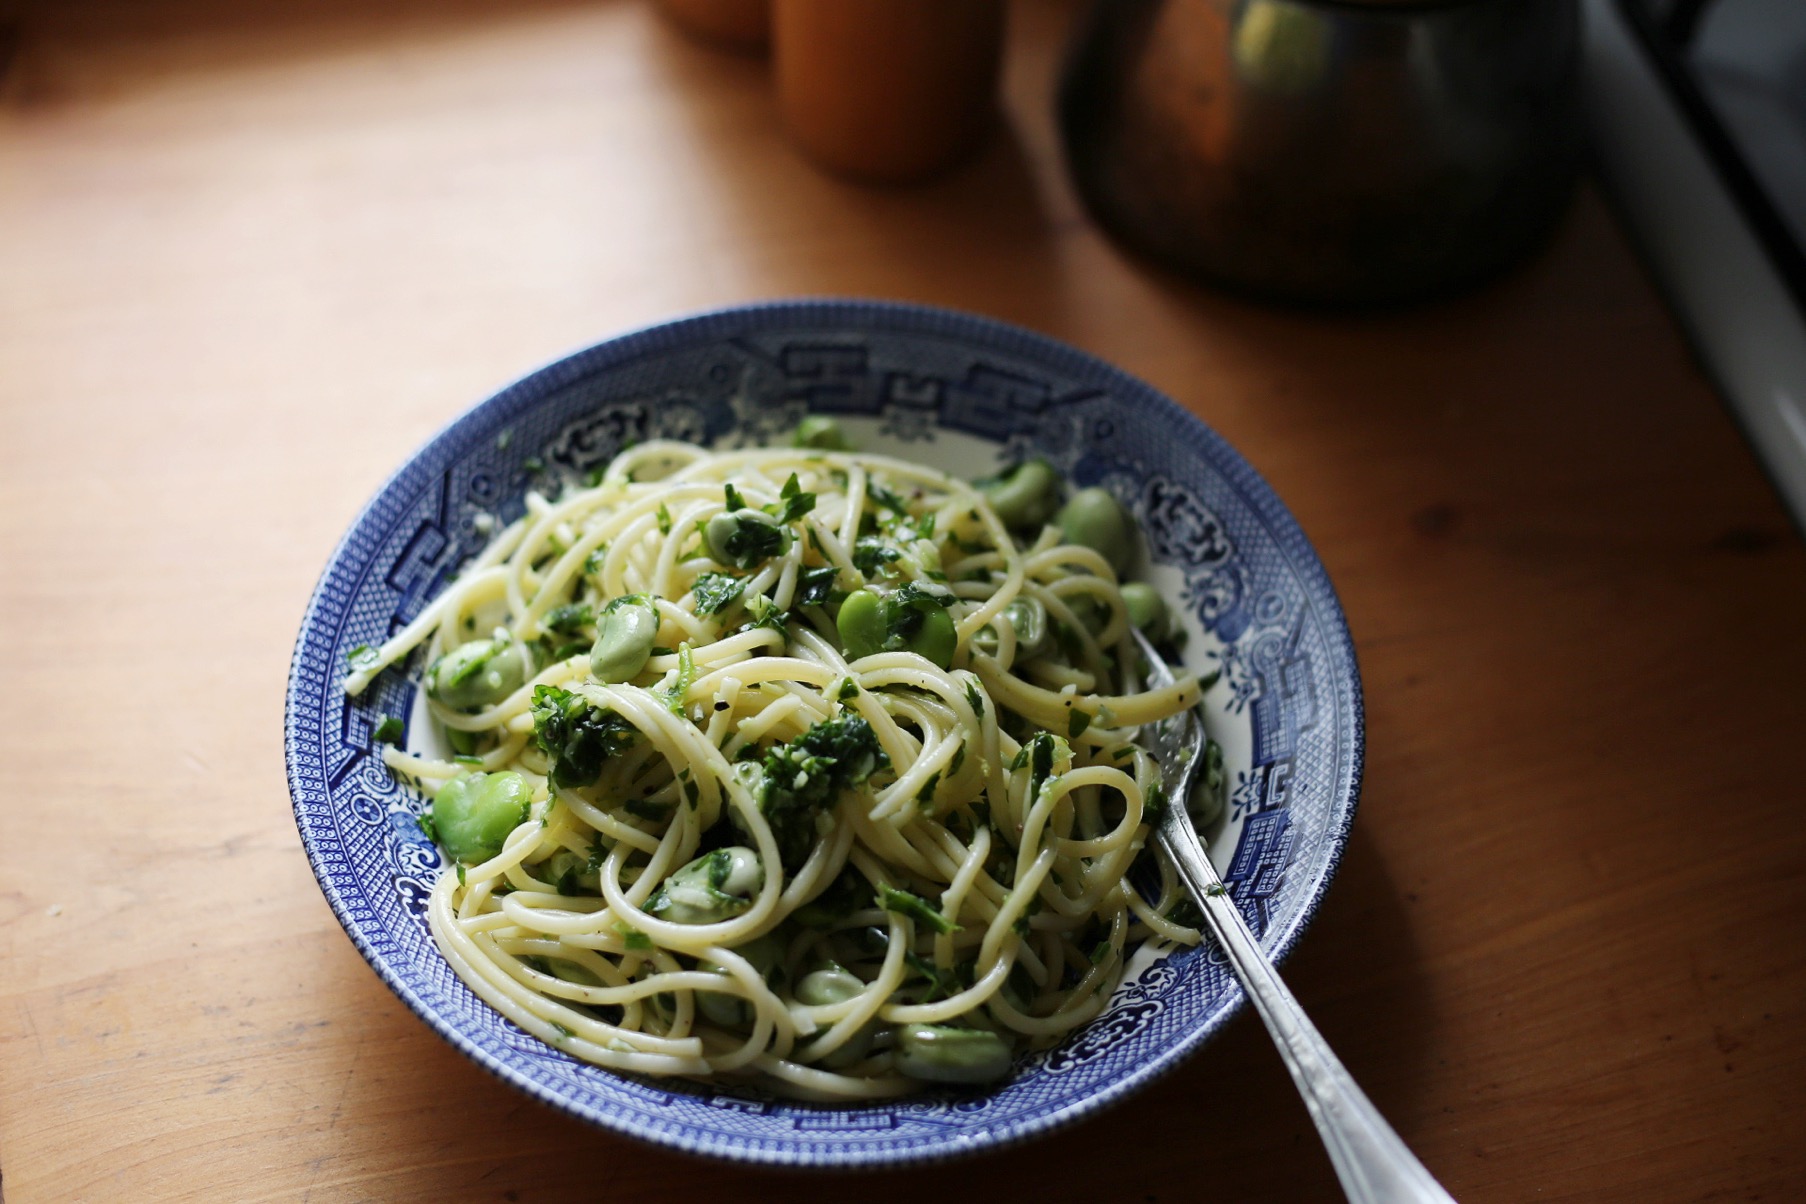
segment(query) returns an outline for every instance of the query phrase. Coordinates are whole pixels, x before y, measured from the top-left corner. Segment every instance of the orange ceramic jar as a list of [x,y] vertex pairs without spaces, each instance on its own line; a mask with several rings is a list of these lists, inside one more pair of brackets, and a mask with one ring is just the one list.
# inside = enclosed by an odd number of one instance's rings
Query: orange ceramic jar
[[808,157],[831,171],[867,181],[900,182],[921,179],[950,168],[976,148],[993,119],[1004,29],[1003,0],[773,0],[773,48],[779,107],[789,136]]

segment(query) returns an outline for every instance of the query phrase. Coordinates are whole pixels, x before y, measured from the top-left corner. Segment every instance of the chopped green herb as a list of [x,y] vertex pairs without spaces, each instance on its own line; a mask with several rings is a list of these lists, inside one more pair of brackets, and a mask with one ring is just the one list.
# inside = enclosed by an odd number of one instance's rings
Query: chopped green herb
[[1186,927],[1201,928],[1205,925],[1202,911],[1192,899],[1186,898],[1178,901],[1166,912],[1164,917],[1173,923]]
[[422,833],[426,835],[428,839],[436,844],[438,840],[437,830],[431,812],[427,811],[417,816],[417,823]]
[[935,771],[929,778],[918,792],[915,801],[919,808],[923,810],[931,810],[934,804],[934,796],[941,780],[941,771]]
[[803,569],[798,576],[796,599],[797,605],[825,604],[844,598],[845,593],[837,588],[838,570],[833,564]]
[[697,678],[697,671],[690,644],[686,642],[680,646],[677,656],[679,662],[677,676],[666,699],[668,709],[675,715],[682,716],[688,695]]
[[985,713],[984,698],[975,680],[968,677],[965,683],[965,695],[970,707],[977,716],[982,717]]
[[751,511],[739,518],[717,515],[705,531],[704,542],[712,558],[723,564],[749,569],[774,556],[781,555],[789,546],[790,537],[788,529],[778,524],[762,512]]
[[404,734],[404,723],[398,716],[385,716],[372,731],[372,744],[399,744]]
[[797,474],[792,472],[780,493],[781,502],[775,512],[775,516],[780,523],[792,523],[814,509],[817,499],[814,493],[801,491]]
[[1084,733],[1091,724],[1092,718],[1090,714],[1076,707],[1069,713],[1068,732],[1068,737],[1075,739]]
[[858,697],[861,687],[852,677],[848,676],[842,680],[837,692],[837,699],[843,703],[848,702]]
[[353,670],[359,672],[369,671],[377,666],[381,660],[380,651],[368,645],[359,645],[348,652],[346,657],[349,667]]
[[583,603],[569,603],[554,608],[547,613],[542,621],[542,626],[549,631],[564,635],[574,635],[582,628],[593,624],[595,615],[592,607]]
[[718,613],[738,599],[745,587],[745,580],[724,574],[710,572],[700,575],[693,586],[697,615],[710,615]]
[[912,952],[905,952],[905,963],[916,973],[929,981],[930,987],[926,1000],[946,998],[957,993],[963,985],[970,985],[969,974],[970,963],[959,963],[952,969],[943,971],[935,963]]
[[879,506],[900,515],[907,515],[907,505],[901,497],[876,481],[868,478],[866,486],[867,495]]
[[927,901],[912,893],[882,885],[878,893],[881,906],[887,911],[909,916],[925,924],[938,933],[945,934],[960,930],[961,926],[949,919]]
[[668,507],[665,503],[661,503],[657,512],[657,524],[661,535],[669,535],[672,529],[672,519]]
[[768,628],[787,635],[790,616],[788,612],[780,609],[768,599],[759,594],[748,602],[749,609],[753,615],[752,621],[747,625],[748,629],[757,628]]
[[852,558],[855,567],[868,577],[878,572],[882,566],[900,560],[902,552],[876,537],[866,536],[856,540]]
[[625,947],[630,950],[645,951],[654,949],[654,943],[648,935],[638,929],[622,924],[615,925],[622,936]]
[[546,467],[544,461],[540,458],[536,456],[526,458],[522,463],[522,466],[528,473],[537,474],[544,472]]
[[569,788],[591,785],[599,778],[604,760],[624,752],[638,737],[637,729],[613,710],[595,706],[579,695],[555,686],[542,685],[535,687],[532,708],[536,741],[551,763],[550,776],[555,784]]
[[479,766],[483,764],[482,758],[474,755],[458,754],[451,759],[456,763],[466,765]]
[[851,713],[818,723],[787,744],[776,746],[764,754],[761,766],[763,778],[759,808],[773,828],[785,869],[793,871],[801,866],[816,839],[815,816],[831,808],[845,790],[853,788],[890,763],[867,720]]
[[628,813],[637,817],[653,821],[659,821],[669,817],[673,804],[647,800],[629,799],[621,805]]
[[727,483],[725,487],[725,508],[727,512],[731,513],[747,507],[745,501],[732,483]]

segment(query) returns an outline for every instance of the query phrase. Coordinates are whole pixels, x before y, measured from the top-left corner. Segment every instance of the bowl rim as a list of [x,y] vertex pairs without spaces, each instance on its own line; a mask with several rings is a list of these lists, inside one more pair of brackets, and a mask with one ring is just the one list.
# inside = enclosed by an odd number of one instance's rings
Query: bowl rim
[[972,342],[1100,384],[1113,398],[1169,418],[1257,516],[1321,617],[1328,663],[1336,670],[1332,693],[1350,716],[1345,769],[1333,787],[1331,822],[1324,832],[1324,867],[1289,929],[1268,954],[1281,965],[1315,919],[1341,864],[1359,804],[1365,766],[1366,728],[1361,680],[1348,618],[1321,559],[1297,520],[1260,473],[1210,425],[1150,384],[1107,361],[1059,340],[994,318],[950,308],[869,298],[803,297],[753,302],[697,311],[630,329],[555,357],[484,397],[441,426],[402,460],[357,512],[332,550],[312,591],[294,645],[285,695],[283,748],[292,809],[310,869],[341,928],[380,979],[431,1031],[495,1077],[543,1104],[609,1131],[665,1148],[735,1163],[794,1169],[872,1170],[930,1164],[1012,1146],[1070,1125],[1136,1094],[1185,1063],[1246,1005],[1246,990],[1231,976],[1227,1004],[1161,1053],[1088,1095],[1030,1117],[943,1140],[853,1147],[716,1134],[700,1139],[691,1133],[644,1126],[577,1102],[518,1073],[427,1005],[360,933],[347,902],[324,871],[322,855],[302,815],[303,773],[297,765],[305,647],[324,610],[338,603],[326,593],[335,569],[391,493],[424,472],[427,460],[465,446],[471,428],[501,426],[567,385],[654,353],[763,325],[878,331]]

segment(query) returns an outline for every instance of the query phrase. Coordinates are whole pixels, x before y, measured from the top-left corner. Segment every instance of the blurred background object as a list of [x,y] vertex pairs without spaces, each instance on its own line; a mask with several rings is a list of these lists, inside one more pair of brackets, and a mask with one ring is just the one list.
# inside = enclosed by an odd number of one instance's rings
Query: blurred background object
[[1298,0],[1100,0],[1075,37],[1060,94],[1059,115],[1070,169],[1093,214],[1122,241],[1165,262],[1242,291],[1277,300],[1340,305],[1399,303],[1444,293],[1498,271],[1540,243],[1565,209],[1578,165],[1577,24],[1574,0],[1470,0],[1426,6]]
[[929,178],[951,168],[973,153],[995,120],[997,86],[1005,23],[1002,0],[773,0],[773,42],[779,106],[787,133],[808,158],[834,173],[872,182],[901,183]]
[[1587,103],[1601,170],[1616,203],[1709,370],[1799,524],[1806,528],[1806,117],[1806,4],[1798,0],[1588,0]]
[[770,40],[771,0],[658,0],[659,6],[665,14],[685,30],[712,42],[751,52],[764,52]]

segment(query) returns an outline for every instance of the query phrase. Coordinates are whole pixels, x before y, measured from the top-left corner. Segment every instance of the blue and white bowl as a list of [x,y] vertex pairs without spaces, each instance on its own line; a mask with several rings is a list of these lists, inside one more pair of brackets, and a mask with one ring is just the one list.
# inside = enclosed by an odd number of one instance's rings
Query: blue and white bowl
[[1029,453],[1045,456],[1077,483],[1107,486],[1141,519],[1148,561],[1137,573],[1160,587],[1191,633],[1185,659],[1201,674],[1222,671],[1205,700],[1210,730],[1225,747],[1231,805],[1209,835],[1219,870],[1266,950],[1283,959],[1310,920],[1338,864],[1354,813],[1363,755],[1361,695],[1350,636],[1324,569],[1298,525],[1257,473],[1213,431],[1141,381],[1058,342],[988,320],[943,310],[875,302],[809,301],[753,305],[671,322],[596,345],[537,371],[463,415],[407,461],[358,517],[327,565],[304,618],[290,673],[286,725],[287,763],[298,829],[324,894],[354,943],[386,983],[441,1036],[503,1080],[570,1114],[661,1145],[732,1160],[794,1166],[871,1166],[929,1161],[1012,1143],[1081,1118],[1169,1072],[1217,1031],[1242,1002],[1242,991],[1209,945],[1136,963],[1105,1013],[1056,1048],[1023,1059],[1006,1085],[984,1092],[942,1090],[861,1107],[822,1107],[677,1081],[632,1078],[589,1066],[523,1033],[468,991],[433,947],[423,909],[440,857],[415,824],[421,801],[392,781],[371,745],[379,716],[414,714],[419,667],[385,675],[354,705],[338,689],[350,649],[378,644],[413,618],[496,527],[522,513],[524,492],[601,467],[629,442],[664,436],[723,446],[781,442],[805,412],[838,415],[862,446],[976,476]]

